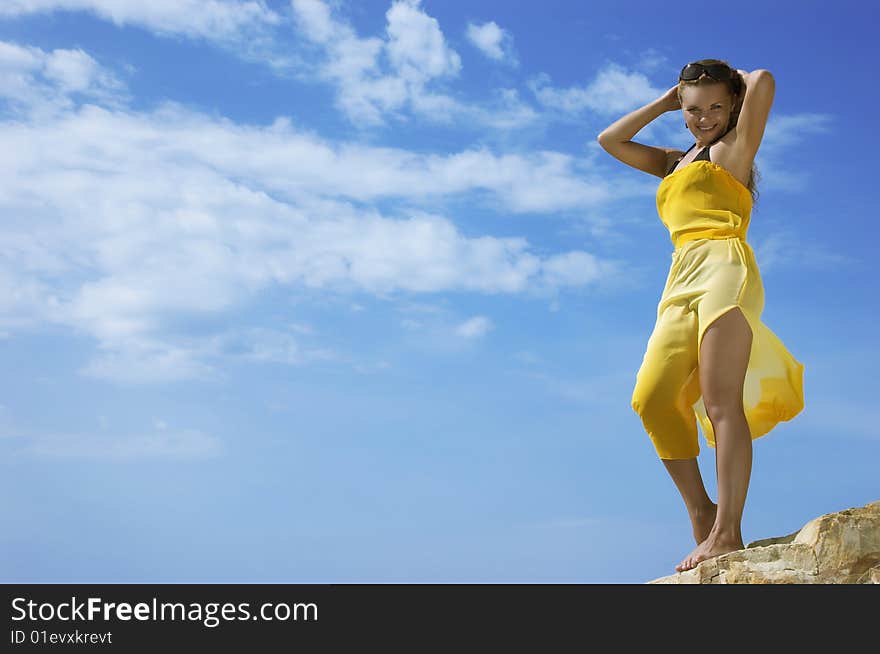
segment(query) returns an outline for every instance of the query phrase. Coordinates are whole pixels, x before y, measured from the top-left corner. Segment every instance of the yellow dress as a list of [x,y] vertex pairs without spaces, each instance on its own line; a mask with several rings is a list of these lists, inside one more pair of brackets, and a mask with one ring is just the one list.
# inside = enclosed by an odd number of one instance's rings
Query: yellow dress
[[667,279],[657,310],[657,319],[638,372],[631,405],[639,415],[661,459],[695,458],[699,453],[697,420],[710,447],[715,448],[715,434],[704,405],[699,382],[699,357],[703,334],[712,322],[734,307],[739,307],[752,330],[752,343],[743,392],[743,405],[752,440],[762,436],[780,422],[790,420],[804,408],[803,366],[787,349],[781,340],[761,320],[764,304],[764,289],[754,254],[746,239],[753,201],[749,190],[723,167],[709,160],[696,160],[667,175],[659,185],[656,199],[659,216],[669,231],[675,249]]

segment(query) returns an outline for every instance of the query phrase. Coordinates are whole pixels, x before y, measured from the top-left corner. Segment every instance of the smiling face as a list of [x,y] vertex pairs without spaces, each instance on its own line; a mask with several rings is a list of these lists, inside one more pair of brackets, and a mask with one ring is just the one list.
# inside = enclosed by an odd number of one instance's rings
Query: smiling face
[[702,147],[714,141],[726,131],[730,121],[730,117],[733,106],[733,99],[726,84],[722,83],[715,83],[698,86],[694,85],[686,85],[681,92],[681,105],[687,126],[696,139],[698,146]]

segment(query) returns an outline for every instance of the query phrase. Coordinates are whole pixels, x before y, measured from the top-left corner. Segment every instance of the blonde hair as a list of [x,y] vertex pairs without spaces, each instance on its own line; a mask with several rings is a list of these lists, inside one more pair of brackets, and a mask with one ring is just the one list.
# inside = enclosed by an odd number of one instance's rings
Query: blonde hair
[[[679,80],[677,93],[679,102],[683,107],[682,98],[682,91],[687,87],[705,86],[715,84],[724,84],[733,98],[738,98],[745,89],[745,84],[740,74],[726,61],[718,59],[703,59],[690,63],[696,63],[705,65],[718,64],[727,66],[734,73],[731,77],[723,81],[716,80],[710,77],[704,72],[698,79],[689,81]],[[747,187],[753,198],[753,204],[757,201],[759,194],[755,183],[761,178],[757,166],[753,163],[748,182]],[[740,111],[731,111],[728,131],[732,129],[737,125]]]

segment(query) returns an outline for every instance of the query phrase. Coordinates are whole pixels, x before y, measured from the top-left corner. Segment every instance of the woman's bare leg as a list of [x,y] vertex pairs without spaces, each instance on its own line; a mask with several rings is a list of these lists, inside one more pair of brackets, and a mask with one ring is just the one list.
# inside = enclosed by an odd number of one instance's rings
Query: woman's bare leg
[[744,413],[742,401],[743,386],[752,340],[751,330],[740,309],[735,308],[714,321],[704,334],[700,354],[701,361],[700,382],[704,402],[715,433],[716,447],[716,469],[718,477],[718,507],[716,520],[707,538],[675,568],[679,571],[691,569],[703,560],[743,548],[741,521],[750,478],[752,459],[752,439]]
[[716,519],[717,505],[712,502],[706,491],[696,457],[687,459],[661,459],[666,467],[683,498],[692,524],[695,541],[699,544],[706,539]]

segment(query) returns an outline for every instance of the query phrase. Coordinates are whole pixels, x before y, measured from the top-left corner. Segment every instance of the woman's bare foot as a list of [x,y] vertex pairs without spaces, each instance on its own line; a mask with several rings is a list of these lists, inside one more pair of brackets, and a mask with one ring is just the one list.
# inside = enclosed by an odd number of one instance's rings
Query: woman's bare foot
[[702,509],[698,510],[690,515],[695,541],[698,545],[704,541],[709,535],[714,525],[717,514],[717,504],[710,501],[709,505]]
[[680,564],[675,567],[676,571],[681,572],[694,568],[701,562],[707,559],[719,556],[737,550],[744,549],[744,545],[741,538],[735,537],[729,534],[725,534],[717,532],[710,532],[709,536],[694,549]]

